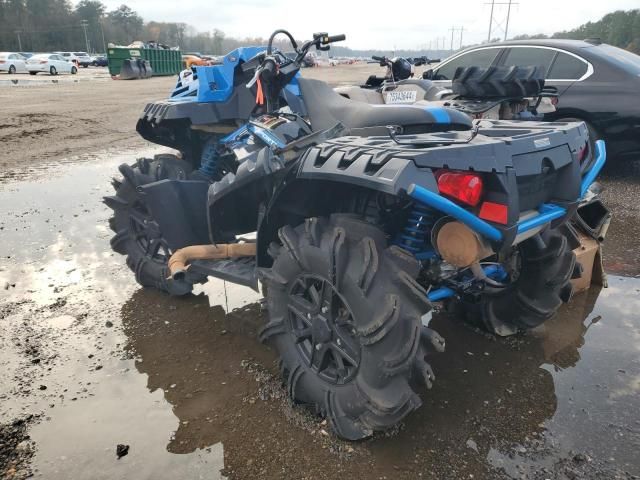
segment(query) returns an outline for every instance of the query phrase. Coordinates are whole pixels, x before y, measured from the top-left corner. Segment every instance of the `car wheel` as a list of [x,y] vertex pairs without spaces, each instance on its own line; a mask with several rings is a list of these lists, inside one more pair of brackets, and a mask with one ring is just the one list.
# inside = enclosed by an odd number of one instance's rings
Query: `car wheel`
[[51,66],[50,69],[50,75],[57,75],[57,71],[55,67]]
[[14,74],[16,73],[16,69],[14,65],[12,65],[9,67],[8,74]]
[[77,75],[77,71],[78,71],[76,67],[74,65],[71,69],[71,74],[75,75],[76,73]]

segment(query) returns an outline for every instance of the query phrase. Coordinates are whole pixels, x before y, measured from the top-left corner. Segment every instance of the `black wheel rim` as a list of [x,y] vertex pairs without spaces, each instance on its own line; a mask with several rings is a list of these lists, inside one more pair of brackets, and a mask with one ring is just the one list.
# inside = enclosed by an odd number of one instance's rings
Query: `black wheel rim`
[[158,224],[152,218],[144,206],[137,201],[130,209],[129,214],[130,231],[137,245],[145,256],[160,264],[166,264],[171,256],[171,250],[163,237]]
[[356,374],[360,361],[360,347],[356,334],[354,319],[352,312],[345,300],[328,280],[316,275],[304,274],[298,277],[289,291],[288,314],[289,328],[299,353],[307,365],[322,379],[333,384],[343,384],[349,382]]

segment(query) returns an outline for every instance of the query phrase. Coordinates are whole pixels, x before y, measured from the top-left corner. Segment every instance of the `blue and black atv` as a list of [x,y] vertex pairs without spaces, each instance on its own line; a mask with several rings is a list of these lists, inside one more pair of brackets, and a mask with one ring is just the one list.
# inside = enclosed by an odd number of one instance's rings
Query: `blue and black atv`
[[[319,33],[300,47],[286,30],[273,33],[266,48],[240,48],[226,55],[221,65],[197,68],[181,78],[170,99],[146,105],[136,129],[147,140],[179,150],[179,155],[164,154],[119,167],[123,180],[113,180],[116,194],[104,200],[112,208],[113,250],[124,255],[139,284],[180,295],[190,292],[193,285],[214,276],[258,290],[262,286],[270,318],[259,336],[279,351],[281,371],[292,399],[326,417],[339,437],[358,440],[397,423],[422,404],[413,380],[420,379],[429,387],[435,379],[427,357],[444,349],[444,340],[428,326],[434,302],[444,302],[459,309],[469,321],[502,336],[540,325],[572,297],[572,279],[582,274],[566,235],[561,232],[605,162],[604,142],[591,151],[584,123],[551,123],[475,120],[456,110],[425,105],[373,105],[344,98],[325,83],[299,76],[300,64],[311,47],[328,50],[330,43],[346,38]],[[276,34],[287,35],[298,55],[292,60],[271,48]],[[592,164],[585,174],[580,169],[585,162]]]

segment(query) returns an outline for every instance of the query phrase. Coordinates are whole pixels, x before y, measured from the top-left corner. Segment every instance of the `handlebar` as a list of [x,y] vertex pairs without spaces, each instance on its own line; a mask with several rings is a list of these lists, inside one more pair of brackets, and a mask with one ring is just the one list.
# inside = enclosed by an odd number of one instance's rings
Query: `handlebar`
[[[273,32],[269,38],[266,54],[263,52],[252,59],[253,63],[250,68],[252,71],[255,67],[255,72],[252,78],[245,86],[250,89],[261,78],[266,81],[267,85],[266,105],[267,111],[271,111],[272,106],[277,104],[277,100],[273,100],[277,97],[276,90],[283,87],[275,78],[283,78],[287,81],[296,73],[309,50],[313,45],[318,49],[325,50],[329,49],[328,44],[336,42],[346,40],[346,35],[342,34],[330,36],[326,33],[314,33],[312,40],[305,42],[300,48],[293,36],[287,30],[279,29]],[[293,48],[297,55],[293,62],[283,61],[283,55],[273,52],[273,43],[275,38],[279,33],[287,36]]]

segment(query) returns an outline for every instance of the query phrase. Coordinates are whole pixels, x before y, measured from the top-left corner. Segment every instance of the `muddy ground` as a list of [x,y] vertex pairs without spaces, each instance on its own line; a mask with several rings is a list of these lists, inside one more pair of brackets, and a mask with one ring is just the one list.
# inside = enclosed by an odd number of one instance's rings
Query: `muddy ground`
[[[276,354],[255,339],[265,315],[255,291],[213,280],[188,298],[173,298],[137,287],[122,258],[109,249],[108,211],[100,199],[111,190],[109,180],[120,164],[162,151],[137,142],[123,120],[134,122],[145,100],[164,96],[172,81],[152,80],[158,93],[120,104],[110,97],[111,120],[96,120],[101,113],[78,109],[72,125],[46,135],[57,153],[42,162],[33,149],[11,147],[20,161],[9,161],[0,176],[0,453],[0,478],[84,479],[349,478],[359,479],[434,478],[623,479],[640,477],[640,260],[639,181],[633,164],[608,169],[604,181],[607,201],[615,215],[604,252],[610,287],[579,295],[552,320],[533,333],[505,340],[487,336],[466,327],[459,319],[439,312],[430,324],[447,339],[447,351],[432,362],[437,378],[432,390],[422,392],[423,406],[394,431],[363,442],[349,443],[336,439],[324,423],[289,403],[277,377]],[[77,99],[97,94],[101,87],[123,96],[144,83],[95,82],[80,95],[83,84],[27,88],[43,99],[53,99],[61,92]],[[125,149],[99,142],[101,133],[96,131],[96,143],[70,143],[65,134],[81,131],[85,115],[132,141]],[[26,88],[0,87],[0,104],[13,95],[27,99]],[[35,127],[25,120],[14,136]],[[123,105],[136,104],[128,114]]]

